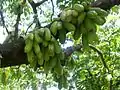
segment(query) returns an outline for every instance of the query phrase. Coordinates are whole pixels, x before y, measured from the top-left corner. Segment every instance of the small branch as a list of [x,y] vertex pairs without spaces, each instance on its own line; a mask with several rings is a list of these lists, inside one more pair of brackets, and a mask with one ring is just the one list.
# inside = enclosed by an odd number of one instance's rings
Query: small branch
[[14,39],[15,41],[18,37],[18,33],[19,29],[18,29],[20,18],[21,14],[19,13],[18,13],[15,26],[15,31],[14,35],[15,35]]
[[33,24],[35,22],[32,22],[28,27],[25,33],[25,36],[27,34],[28,30]]
[[33,10],[34,14],[35,14],[34,19],[36,22],[36,27],[41,27],[40,23],[37,17],[38,15],[37,14],[36,3],[33,1],[29,1],[30,4]]
[[51,0],[52,6],[52,11],[51,20],[52,22],[52,18],[54,14],[54,5],[53,0]]
[[89,47],[99,54],[99,55],[101,58],[101,60],[104,66],[108,71],[108,74],[110,70],[109,69],[107,65],[103,56],[102,52],[93,46],[91,44]]
[[2,10],[0,10],[0,12],[1,20],[3,24],[3,29],[5,26],[6,31],[9,35],[9,32],[6,26],[5,25],[5,23]]
[[36,3],[35,6],[37,7],[44,3],[45,2],[49,0],[43,0],[43,1]]

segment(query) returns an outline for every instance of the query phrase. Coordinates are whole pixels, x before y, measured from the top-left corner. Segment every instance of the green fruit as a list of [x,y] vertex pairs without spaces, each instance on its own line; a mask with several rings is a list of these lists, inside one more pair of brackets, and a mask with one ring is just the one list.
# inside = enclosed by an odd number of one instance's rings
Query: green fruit
[[40,47],[38,43],[36,42],[34,42],[33,47],[34,47],[34,51],[36,55],[40,52]]
[[37,54],[38,62],[39,65],[43,65],[44,61],[42,53],[41,52]]
[[59,21],[58,23],[57,21],[57,29],[60,30],[63,28],[62,24],[63,23]]
[[40,36],[44,36],[45,29],[43,28],[41,28],[37,30]]
[[85,10],[88,10],[89,6],[88,6],[87,2],[82,1],[84,2],[80,3],[83,5]]
[[73,9],[77,11],[77,12],[81,12],[84,11],[84,6],[80,4],[74,4]]
[[99,16],[104,17],[108,15],[108,12],[100,8],[94,7],[93,7],[89,9],[97,12]]
[[53,68],[54,68],[57,62],[57,57],[55,56],[53,57],[51,57],[49,61],[50,67]]
[[79,29],[82,34],[87,33],[87,28],[86,30],[85,26],[83,22],[80,26],[80,29]]
[[35,57],[34,53],[32,52],[34,51],[31,51],[27,53],[27,58],[29,63],[33,62]]
[[28,39],[33,40],[34,38],[34,37],[33,33],[29,33],[27,36]]
[[51,69],[48,61],[45,61],[44,66],[44,71],[47,75],[50,70]]
[[88,50],[89,48],[88,38],[87,34],[82,34],[82,42],[83,48],[84,50]]
[[53,37],[52,35],[51,42],[57,41],[56,40],[54,36]]
[[58,74],[59,75],[63,75],[63,66],[62,68],[61,63],[59,59],[58,60],[54,68],[54,72]]
[[79,16],[78,17],[77,22],[78,20],[78,25],[82,23],[83,23],[84,20],[86,15],[86,12],[81,12]]
[[55,23],[54,21],[50,27],[50,29],[53,35],[56,35],[58,27],[56,26],[59,26],[57,22],[56,20]]
[[45,48],[46,47],[48,46],[48,42],[44,40],[42,44]]
[[81,34],[80,28],[79,30],[78,27],[74,32],[73,37],[76,41],[77,40],[80,38]]
[[77,24],[77,18],[73,17],[71,23],[75,25]]
[[51,33],[49,29],[47,28],[45,28],[45,37],[44,37],[46,41],[50,41],[51,39]]
[[71,11],[70,9],[66,11],[66,16],[71,16],[72,14],[72,9]]
[[63,23],[63,24],[65,28],[69,31],[75,31],[76,28],[75,27],[73,24],[66,22]]
[[78,12],[76,10],[72,10],[72,15],[73,17],[77,17],[78,16]]
[[92,19],[93,17],[93,19],[97,17],[98,15],[96,11],[91,10],[87,12],[87,17]]
[[98,41],[98,37],[95,31],[92,31],[88,32],[88,42],[91,44],[96,41]]
[[93,20],[96,24],[101,25],[103,25],[106,21],[104,17],[97,16],[96,19]]
[[43,39],[39,36],[38,32],[35,32],[34,35],[34,40],[38,43],[42,43],[43,41]]
[[26,39],[25,42],[26,44],[24,49],[25,53],[27,53],[31,51],[32,50],[33,42],[32,40],[28,39]]
[[55,53],[59,54],[62,50],[61,47],[62,46],[60,46],[58,41],[55,41],[54,43]]
[[97,27],[96,29],[96,24],[90,19],[89,18],[85,18],[84,23],[84,25],[87,30],[87,31],[94,30],[96,31]]
[[63,21],[67,22],[71,22],[72,20],[72,16],[67,16],[65,20]]
[[48,48],[49,56],[54,56],[55,51],[54,50],[54,44],[53,43],[49,43]]
[[66,53],[62,52],[59,54],[60,60],[64,60],[65,58],[65,54]]
[[50,57],[49,58],[49,53],[48,48],[44,48],[45,52],[44,50],[44,54],[43,57],[44,55],[44,60],[47,61],[49,61]]
[[58,37],[61,44],[65,43],[66,37],[66,30],[62,29],[63,30],[57,31],[59,32],[59,36]]
[[66,11],[63,11],[60,15],[61,20],[64,21],[66,20],[67,15]]

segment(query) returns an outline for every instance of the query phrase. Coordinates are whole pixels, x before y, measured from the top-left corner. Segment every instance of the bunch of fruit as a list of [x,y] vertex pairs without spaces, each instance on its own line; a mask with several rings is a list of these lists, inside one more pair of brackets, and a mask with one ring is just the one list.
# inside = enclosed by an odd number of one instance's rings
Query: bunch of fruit
[[39,29],[35,28],[32,33],[30,33],[26,36],[25,41],[25,45],[26,43],[24,50],[26,54],[27,52],[27,57],[29,62],[32,67],[36,67],[36,65],[40,64],[38,65],[43,66],[45,72],[46,72],[47,74],[50,69],[54,69],[55,72],[59,74],[62,74],[63,73],[62,68],[63,70],[60,60],[63,60],[64,58],[64,52],[63,54],[62,49],[58,41],[52,36],[50,31],[49,28],[41,28]]
[[96,25],[102,25],[106,22],[105,17],[109,14],[104,10],[99,8],[93,7],[88,6],[84,1],[83,3],[79,4],[74,4],[72,8],[68,8],[64,9],[60,15],[60,20],[53,22],[50,29],[54,36],[57,35],[58,35],[58,40],[59,38],[60,43],[64,43],[65,41],[67,32],[71,32],[73,33],[73,37],[76,41],[77,40],[82,36],[82,41],[83,47],[87,48],[89,43],[92,43],[98,39],[96,32],[97,28],[96,29]]
[[[60,43],[62,44],[65,42],[67,33],[70,32],[73,34],[73,38],[76,40],[78,40],[81,36],[83,47],[83,48],[87,48],[89,47],[88,43],[93,43],[97,38],[96,29],[97,31],[96,25],[102,25],[106,22],[105,18],[108,14],[107,12],[99,8],[91,7],[86,4],[87,3],[83,3],[81,4],[74,4],[73,7],[64,9],[61,13],[57,20],[56,20],[51,24],[49,28],[35,28],[32,33],[30,33],[26,36],[25,41],[25,53],[27,53],[28,60],[31,66],[34,67],[38,64],[41,66],[43,66],[45,72],[48,73],[49,70],[52,69],[58,74],[63,74],[63,69],[60,61],[64,59],[64,54],[60,45]],[[57,35],[57,39],[56,37]]]

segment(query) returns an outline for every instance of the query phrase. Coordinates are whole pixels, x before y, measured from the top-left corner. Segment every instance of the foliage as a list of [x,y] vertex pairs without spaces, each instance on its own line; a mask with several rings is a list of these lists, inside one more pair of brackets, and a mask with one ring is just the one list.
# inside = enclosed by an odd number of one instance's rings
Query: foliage
[[[1,5],[1,9],[2,11],[6,11],[5,15],[11,18],[4,17],[5,22],[5,26],[11,27],[11,29],[13,29],[15,25],[19,24],[18,27],[19,31],[19,35],[21,35],[26,38],[25,39],[27,44],[29,45],[27,48],[26,52],[28,55],[28,52],[32,50],[34,54],[36,54],[37,55],[39,51],[33,50],[33,46],[32,45],[30,49],[31,42],[28,43],[28,39],[30,34],[36,35],[40,29],[40,28],[44,29],[48,29],[45,32],[48,34],[45,36],[41,36],[41,37],[44,41],[46,40],[48,44],[52,43],[53,45],[56,41],[58,44],[56,45],[61,45],[65,43],[66,41],[67,43],[66,38],[71,40],[74,45],[75,46],[82,43],[85,47],[83,47],[83,49],[76,51],[69,56],[65,57],[64,56],[62,60],[60,55],[61,55],[64,50],[59,53],[58,53],[53,56],[57,56],[57,59],[59,59],[59,64],[56,65],[57,69],[60,64],[62,68],[61,70],[56,70],[56,71],[54,67],[48,67],[42,66],[45,61],[41,64],[40,62],[38,66],[37,65],[38,60],[37,62],[29,61],[31,65],[12,66],[14,67],[2,68],[0,70],[0,77],[1,79],[0,84],[0,88],[4,90],[15,89],[13,88],[20,90],[28,89],[32,88],[32,90],[42,89],[45,90],[50,87],[58,87],[59,89],[74,90],[72,89],[83,90],[111,90],[111,88],[114,90],[119,90],[120,88],[120,69],[119,65],[120,65],[119,49],[120,41],[119,39],[120,27],[116,25],[115,21],[116,22],[119,17],[115,16],[119,14],[119,7],[115,6],[108,12],[111,13],[107,16],[102,14],[103,15],[99,16],[107,20],[105,24],[103,25],[104,21],[102,24],[96,21],[97,25],[95,23],[95,28],[92,27],[92,29],[96,29],[98,31],[95,31],[95,36],[98,35],[99,39],[99,41],[97,37],[96,38],[91,40],[93,41],[90,46],[84,42],[80,35],[76,40],[73,34],[74,25],[76,29],[76,24],[71,25],[71,21],[66,23],[66,16],[65,19],[60,17],[63,13],[65,8],[74,6],[76,2],[77,3],[82,3],[83,0],[57,0],[56,2],[51,0],[41,4],[37,9],[37,13],[36,14],[36,9],[33,9],[32,2],[32,0],[25,0],[21,1],[17,0],[7,0],[3,1],[0,1]],[[65,31],[66,29],[64,40],[60,40],[60,39],[61,38],[57,37],[61,33],[62,36],[64,32],[57,32],[56,34],[52,32],[46,32],[48,30],[55,29],[57,27],[52,27],[53,23],[54,25],[56,20],[58,22],[57,23],[62,21],[62,25],[64,24]],[[44,53],[47,52],[47,48],[43,46],[41,42],[37,43],[37,45],[44,48]],[[54,37],[55,41],[54,43],[48,39],[50,39],[49,35],[50,36]],[[92,24],[87,22],[88,28],[89,29]],[[62,13],[59,16],[55,10],[59,10],[57,11]],[[92,0],[84,0],[88,3],[92,2]],[[15,23],[10,21],[17,19]],[[44,60],[46,60],[47,56],[43,56]],[[21,13],[20,21],[16,22],[19,20],[19,16]],[[51,69],[45,72],[45,68],[49,69]],[[44,8],[48,6],[51,5],[50,8]],[[87,7],[86,12],[90,11]],[[34,61],[39,59],[34,58]],[[85,34],[83,31],[81,35]],[[84,41],[88,41],[86,39],[86,37]],[[35,49],[38,46],[34,46]],[[53,18],[53,17],[58,17],[54,19]],[[62,49],[63,48],[59,47],[58,48]],[[32,60],[33,58],[33,53],[32,55]],[[39,0],[37,1],[35,2],[39,2]],[[71,10],[71,7],[70,9],[67,10]],[[38,12],[38,18],[37,15]],[[38,47],[37,50],[39,50]],[[29,58],[31,58],[30,55]],[[55,72],[59,71],[61,72]],[[40,21],[40,26],[39,24]],[[38,36],[37,39],[39,38]],[[38,41],[40,40],[35,40]]]

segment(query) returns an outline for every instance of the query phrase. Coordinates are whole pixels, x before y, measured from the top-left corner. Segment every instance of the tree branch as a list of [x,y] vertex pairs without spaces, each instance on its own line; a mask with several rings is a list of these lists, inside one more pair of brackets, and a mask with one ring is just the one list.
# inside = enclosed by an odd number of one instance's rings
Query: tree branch
[[105,68],[106,68],[109,74],[110,71],[106,63],[103,55],[101,51],[94,47],[95,46],[90,45],[89,47],[99,54],[99,55],[101,58],[101,60]]

